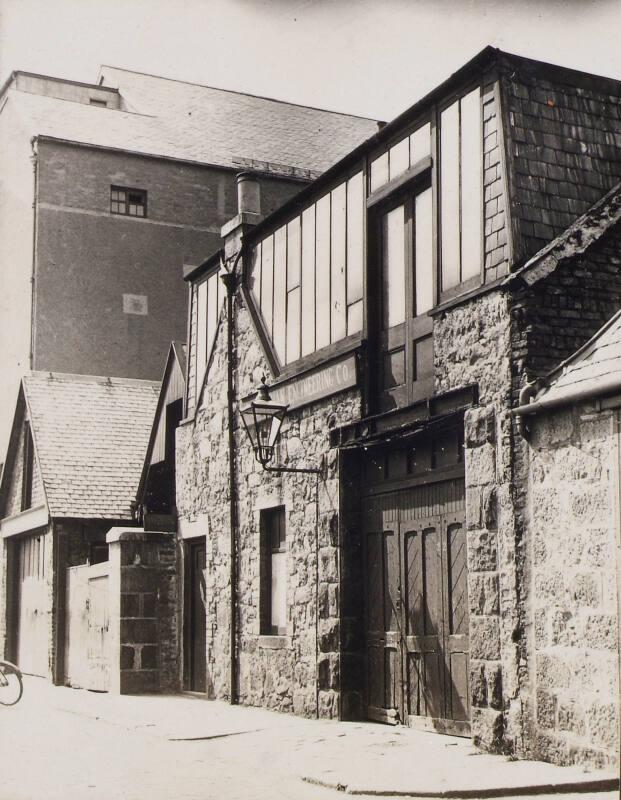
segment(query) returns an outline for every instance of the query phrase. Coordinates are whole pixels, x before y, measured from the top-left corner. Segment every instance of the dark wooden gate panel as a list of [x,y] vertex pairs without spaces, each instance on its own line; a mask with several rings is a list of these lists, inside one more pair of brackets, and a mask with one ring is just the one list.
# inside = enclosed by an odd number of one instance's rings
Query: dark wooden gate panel
[[446,520],[446,560],[447,564],[446,585],[448,618],[447,633],[445,638],[447,717],[453,720],[465,722],[469,721],[468,660],[469,639],[468,634],[469,619],[468,614],[466,539],[463,516],[453,515]]
[[205,582],[206,548],[204,542],[189,543],[187,552],[189,564],[187,585],[188,591],[188,601],[186,605],[186,686],[190,691],[206,692],[206,639]]
[[401,640],[400,556],[398,530],[398,507],[394,502],[394,496],[385,495],[367,501],[364,514],[365,568],[368,596],[366,621],[367,639],[368,697],[368,710],[371,718],[386,722],[397,722],[402,699]]
[[370,718],[385,722],[406,721],[412,724],[445,732],[468,734],[469,723],[467,575],[463,480],[459,479],[375,496],[364,500],[363,515],[365,553],[368,713]]

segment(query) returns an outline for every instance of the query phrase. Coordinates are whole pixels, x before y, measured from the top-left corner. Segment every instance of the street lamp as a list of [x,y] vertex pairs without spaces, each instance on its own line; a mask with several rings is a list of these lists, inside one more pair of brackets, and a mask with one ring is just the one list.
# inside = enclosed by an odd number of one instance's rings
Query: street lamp
[[278,403],[271,398],[265,376],[263,376],[258,391],[246,398],[246,405],[239,410],[256,458],[265,471],[278,472],[304,473],[322,475],[324,470],[318,468],[299,468],[279,466],[268,466],[273,458],[276,444],[284,418],[288,409],[288,405]]

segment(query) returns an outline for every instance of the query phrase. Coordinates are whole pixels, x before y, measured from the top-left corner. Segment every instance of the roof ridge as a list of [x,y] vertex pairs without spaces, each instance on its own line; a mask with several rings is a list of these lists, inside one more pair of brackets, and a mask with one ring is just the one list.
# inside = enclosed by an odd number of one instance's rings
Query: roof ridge
[[100,80],[102,76],[101,73],[104,68],[126,72],[155,79],[168,81],[230,94],[234,94],[286,105],[347,117],[364,120],[372,122],[384,122],[375,118],[346,112],[333,110],[282,99],[231,89],[227,89],[219,87],[187,80],[158,75],[138,70],[130,69],[107,64],[100,65]]
[[103,385],[122,386],[132,386],[159,387],[162,381],[156,381],[150,380],[116,376],[86,375],[75,373],[66,373],[43,370],[30,370],[23,378],[44,378],[48,380],[56,380],[60,382],[77,383],[90,383]]

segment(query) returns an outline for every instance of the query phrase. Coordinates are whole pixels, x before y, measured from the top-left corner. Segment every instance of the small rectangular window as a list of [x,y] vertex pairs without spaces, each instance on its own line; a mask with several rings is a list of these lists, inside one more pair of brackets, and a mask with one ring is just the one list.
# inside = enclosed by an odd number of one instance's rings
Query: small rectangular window
[[92,98],[92,96],[89,100],[90,105],[98,107],[107,108],[107,101],[102,99],[96,98]]
[[147,192],[143,190],[112,186],[110,194],[110,209],[111,213],[136,217],[147,217]]
[[285,514],[284,507],[261,511],[260,609],[261,633],[267,635],[285,635],[287,631],[287,564]]

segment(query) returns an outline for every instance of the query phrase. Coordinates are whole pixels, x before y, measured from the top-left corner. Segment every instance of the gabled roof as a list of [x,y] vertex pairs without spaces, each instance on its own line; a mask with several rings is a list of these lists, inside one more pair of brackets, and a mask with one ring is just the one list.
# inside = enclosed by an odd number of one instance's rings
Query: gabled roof
[[166,361],[155,410],[152,418],[149,436],[140,476],[136,491],[136,501],[141,502],[146,483],[152,455],[160,424],[169,391],[169,387],[176,366],[180,371],[184,385],[186,380],[187,354],[187,349],[185,344],[174,340],[170,346]]
[[544,387],[534,395],[530,403],[514,410],[514,414],[531,414],[541,410],[568,404],[579,400],[599,397],[621,389],[621,311],[619,311],[580,349],[547,375],[543,381]]
[[[51,517],[93,518],[118,520],[132,518],[131,507],[143,462],[159,389],[159,383],[132,379],[83,376],[58,373],[31,372],[22,379],[22,389],[28,409],[33,441]],[[4,469],[3,484],[9,470]]]
[[621,219],[621,181],[562,233],[545,246],[522,266],[503,281],[503,285],[508,285],[519,279],[527,285],[531,286],[554,272],[563,261],[583,253],[595,243]]

